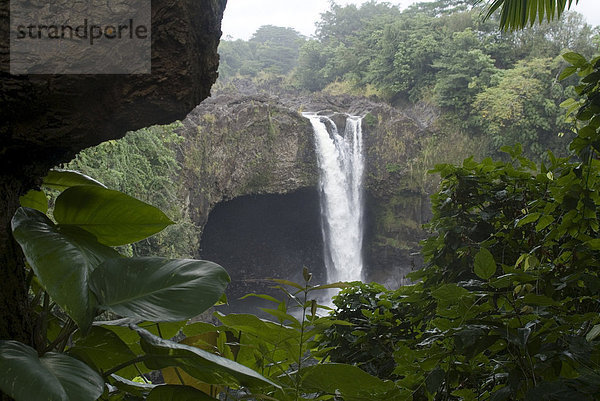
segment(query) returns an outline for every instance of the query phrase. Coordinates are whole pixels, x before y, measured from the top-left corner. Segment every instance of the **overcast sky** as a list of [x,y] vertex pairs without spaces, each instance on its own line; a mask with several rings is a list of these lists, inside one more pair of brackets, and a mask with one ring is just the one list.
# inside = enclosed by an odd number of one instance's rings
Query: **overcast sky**
[[[222,24],[223,38],[243,39],[248,40],[261,25],[271,25],[292,27],[306,36],[314,35],[315,23],[319,18],[321,13],[329,9],[329,0],[228,0]],[[578,5],[571,8],[583,14],[590,25],[600,25],[600,0],[580,0]],[[400,5],[403,9],[416,1],[412,0],[388,0],[388,2]],[[366,0],[334,0],[338,4],[343,5],[352,3],[359,4]]]

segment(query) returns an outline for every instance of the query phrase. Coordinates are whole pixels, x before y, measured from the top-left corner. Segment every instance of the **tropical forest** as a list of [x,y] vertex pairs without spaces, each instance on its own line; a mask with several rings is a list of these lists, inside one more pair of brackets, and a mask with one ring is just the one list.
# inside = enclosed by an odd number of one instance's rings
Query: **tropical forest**
[[[591,401],[600,399],[600,31],[574,8],[590,0],[434,0],[404,4],[375,0],[327,2],[310,36],[284,24],[263,24],[247,39],[228,36],[222,27],[235,0],[155,0],[146,12],[151,24],[151,71],[16,73],[11,4],[0,4],[1,60],[0,201],[0,401],[201,401],[205,400],[460,401]],[[110,67],[123,48],[107,46],[114,32],[108,28],[96,49]],[[112,11],[125,9],[145,15],[134,1],[108,2]],[[82,50],[66,57],[75,70],[90,61]],[[91,14],[98,20],[102,2],[94,2]],[[58,13],[50,4],[35,12]]]

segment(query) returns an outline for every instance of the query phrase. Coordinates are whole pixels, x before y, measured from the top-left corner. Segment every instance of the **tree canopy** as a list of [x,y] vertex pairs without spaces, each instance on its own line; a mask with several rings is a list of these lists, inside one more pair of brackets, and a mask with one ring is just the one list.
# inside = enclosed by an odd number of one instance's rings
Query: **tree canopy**
[[[553,9],[544,2],[541,12],[555,11],[555,20],[534,25],[526,30],[498,31],[502,7],[530,6],[531,2],[493,2],[489,8],[473,7],[470,1],[437,0],[433,2],[417,3],[403,10],[389,3],[370,1],[359,6],[331,4],[330,9],[321,15],[314,38],[306,39],[289,29],[270,26],[261,27],[250,41],[224,41],[221,45],[222,60],[221,79],[226,82],[234,77],[252,79],[269,74],[277,74],[286,87],[312,92],[325,91],[372,95],[393,105],[408,106],[423,102],[442,111],[443,116],[437,129],[447,132],[462,131],[473,137],[490,136],[490,153],[496,153],[499,145],[514,145],[518,140],[523,143],[525,153],[536,158],[544,157],[542,149],[550,148],[558,154],[564,154],[565,142],[556,138],[565,131],[558,105],[567,97],[568,87],[574,83],[573,79],[561,82],[555,79],[564,64],[557,56],[564,51],[575,51],[589,58],[595,50],[599,32],[586,24],[579,13],[557,11],[562,5],[565,10],[569,5],[560,3]],[[528,81],[525,98],[510,98],[519,85],[518,76],[529,76],[538,79]],[[508,101],[516,100],[514,112],[501,111],[494,95]],[[526,127],[516,120],[517,115],[532,123]],[[495,11],[487,20],[483,18],[493,7]]]

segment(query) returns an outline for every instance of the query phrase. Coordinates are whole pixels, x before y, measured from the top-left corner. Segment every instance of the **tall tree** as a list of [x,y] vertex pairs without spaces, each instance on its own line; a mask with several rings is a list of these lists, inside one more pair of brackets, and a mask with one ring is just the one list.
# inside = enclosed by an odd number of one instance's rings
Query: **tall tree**
[[270,25],[264,25],[257,30],[249,41],[238,40],[234,41],[222,41],[219,48],[220,59],[219,74],[222,81],[226,81],[238,75],[245,76],[255,76],[262,72],[278,74],[288,74],[297,63],[300,48],[305,42],[305,37],[292,28],[281,27]]
[[330,10],[320,15],[321,19],[317,24],[317,38],[321,41],[325,43],[332,41],[337,42],[341,42],[349,46],[360,31],[361,32],[368,23],[376,18],[385,17],[397,17],[400,13],[399,8],[388,3],[379,3],[374,0],[371,0],[358,7],[354,5],[341,6],[332,2]]
[[434,60],[440,55],[442,48],[442,38],[439,22],[432,18],[422,14],[409,18],[402,18],[392,24],[385,26],[378,44],[377,54],[370,64],[367,76],[368,82],[387,94],[390,100],[406,97],[418,98],[421,90],[433,84],[434,80],[435,70],[432,66]]
[[258,63],[263,71],[272,72],[278,74],[285,74],[292,70],[297,61],[300,47],[305,41],[304,37],[298,32],[291,28],[281,27],[270,25],[266,25],[260,27],[249,41],[251,45],[256,45],[255,53]]
[[435,60],[432,66],[437,69],[435,89],[435,96],[439,105],[456,113],[464,125],[469,121],[472,105],[476,95],[489,86],[491,76],[498,71],[494,66],[494,60],[480,48],[480,41],[476,33],[469,29],[459,32],[455,32],[451,40],[446,43],[439,58]]
[[564,138],[558,136],[559,132],[568,132],[568,126],[564,121],[564,114],[559,105],[564,99],[564,87],[554,79],[561,69],[559,62],[546,58],[519,61],[513,69],[499,71],[493,79],[498,82],[477,95],[473,105],[473,112],[479,114],[483,132],[490,136],[493,150],[505,145],[514,146],[517,142],[522,144],[527,155],[536,158],[541,157],[548,148],[556,154],[565,155],[568,141]]

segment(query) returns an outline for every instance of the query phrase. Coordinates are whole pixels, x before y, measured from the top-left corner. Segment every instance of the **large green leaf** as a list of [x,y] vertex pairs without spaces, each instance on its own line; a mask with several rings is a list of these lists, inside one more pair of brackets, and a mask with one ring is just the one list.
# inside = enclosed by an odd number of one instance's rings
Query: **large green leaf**
[[588,63],[588,62],[586,58],[580,54],[573,52],[567,52],[562,55],[562,56],[565,60],[571,64],[576,67],[585,67]]
[[464,288],[452,283],[449,284],[445,284],[432,291],[431,293],[437,300],[446,302],[458,300],[462,297],[471,296],[470,292]]
[[[69,354],[74,356],[100,371],[106,371],[119,365],[136,358],[137,356],[121,338],[117,334],[110,330],[99,326],[94,326],[87,335],[83,336],[79,333],[74,334],[74,344],[69,350]],[[139,375],[134,366],[130,365],[117,372],[120,376],[132,378]]]
[[522,218],[523,219],[518,220],[516,227],[521,227],[524,225],[529,223],[538,221],[542,213],[536,212],[535,213],[531,213]]
[[95,401],[103,393],[104,385],[102,378],[92,369],[82,362],[64,354],[54,353],[48,353],[39,358],[36,350],[26,345],[16,341],[0,341],[0,389],[17,401],[45,400],[50,401]]
[[42,213],[36,210],[27,208],[19,208],[12,219],[12,228],[14,237],[21,246],[28,262],[37,275],[40,283],[58,305],[85,331],[92,321],[95,315],[96,301],[88,286],[89,274],[102,262],[107,259],[121,257],[118,253],[112,249],[97,242],[93,236],[87,232],[76,227],[63,227],[57,226]]
[[35,209],[45,214],[48,210],[48,201],[46,196],[43,191],[34,190],[30,190],[24,195],[19,198],[21,206]]
[[300,373],[302,380],[302,384],[305,389],[339,395],[341,395],[345,401],[363,401],[386,400],[394,399],[397,394],[397,390],[393,382],[382,380],[365,372],[356,366],[344,364],[330,363],[332,364],[319,364],[302,369]]
[[[180,329],[184,327],[187,321],[179,322],[160,322],[162,323],[142,321],[144,319],[126,318],[110,321],[95,321],[93,325],[109,330],[117,335],[135,354],[139,355],[143,353],[139,341],[139,337],[137,333],[131,329],[132,325],[143,328],[155,335],[169,339],[175,336],[179,333]],[[148,371],[144,366],[139,364],[135,366],[144,373]]]
[[445,377],[445,373],[443,369],[442,370],[439,366],[430,372],[426,378],[425,382],[427,391],[431,394],[435,394],[439,389],[443,383]]
[[145,257],[143,258],[125,258],[108,260],[97,268],[91,276],[90,286],[96,295],[101,308],[123,316],[141,318],[154,321],[179,321],[193,317],[201,313],[216,303],[225,289],[230,279],[226,271],[218,265],[207,261],[182,259],[174,260],[155,257]]
[[219,331],[218,330],[217,326],[209,323],[203,322],[195,322],[190,324],[183,327],[182,330],[183,334],[187,337],[191,337],[206,333]]
[[88,176],[76,171],[55,169],[49,171],[47,176],[44,178],[43,185],[61,191],[71,187],[87,185],[105,187],[102,183]]
[[598,324],[597,324],[588,332],[586,336],[586,340],[591,342],[592,341],[596,339],[600,334],[600,325]]
[[299,338],[299,332],[292,328],[282,324],[278,324],[268,320],[263,320],[252,314],[232,314],[224,315],[220,313],[215,313],[215,315],[225,326],[236,330],[246,335],[251,335],[262,340],[274,345],[280,346],[284,343],[291,341],[295,347],[291,351],[295,350],[298,346],[297,338]]
[[205,351],[198,348],[162,339],[141,328],[135,328],[141,339],[141,345],[148,358],[143,361],[149,369],[161,369],[171,366],[176,366],[181,368],[193,377],[209,384],[219,384],[231,386],[239,386],[252,387],[268,385],[278,387],[277,385],[253,370],[236,362]]
[[66,190],[57,198],[54,213],[55,220],[62,225],[68,225],[80,227],[95,235],[100,243],[111,246],[123,245],[141,240],[158,232],[173,223],[163,212],[153,206],[118,191],[111,190],[98,186],[76,186]]
[[189,386],[173,385],[162,385],[154,388],[150,393],[146,401],[216,401],[216,399],[199,390]]
[[474,272],[478,277],[486,280],[490,278],[495,274],[496,270],[496,264],[493,255],[485,248],[481,248],[479,252],[475,255],[474,262]]

